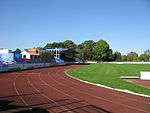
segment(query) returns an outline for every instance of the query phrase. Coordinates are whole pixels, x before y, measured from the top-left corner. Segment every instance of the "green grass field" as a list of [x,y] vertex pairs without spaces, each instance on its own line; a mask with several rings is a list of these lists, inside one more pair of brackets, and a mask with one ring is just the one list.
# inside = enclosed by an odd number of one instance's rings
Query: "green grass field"
[[150,89],[142,87],[120,79],[120,76],[138,76],[140,75],[140,71],[150,71],[150,65],[146,64],[112,64],[91,64],[89,65],[85,65],[79,68],[73,69],[68,70],[67,73],[70,75],[80,79],[83,80],[94,83],[96,83],[100,84],[114,88],[122,89],[126,89],[137,93],[143,94],[150,95]]

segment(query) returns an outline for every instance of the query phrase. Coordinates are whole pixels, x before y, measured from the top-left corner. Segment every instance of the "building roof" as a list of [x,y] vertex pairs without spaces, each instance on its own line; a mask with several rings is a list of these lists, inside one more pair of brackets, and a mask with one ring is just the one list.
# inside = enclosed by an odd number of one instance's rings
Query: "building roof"
[[37,55],[38,56],[40,54],[29,52],[28,52],[24,50],[24,51],[23,50],[21,54],[24,52],[29,53],[27,54],[33,55]]
[[31,55],[38,55],[40,54],[29,52],[27,52]]
[[46,48],[46,50],[55,51],[57,50],[64,51],[68,50],[68,48],[59,48],[53,47],[55,48],[52,47],[50,48]]

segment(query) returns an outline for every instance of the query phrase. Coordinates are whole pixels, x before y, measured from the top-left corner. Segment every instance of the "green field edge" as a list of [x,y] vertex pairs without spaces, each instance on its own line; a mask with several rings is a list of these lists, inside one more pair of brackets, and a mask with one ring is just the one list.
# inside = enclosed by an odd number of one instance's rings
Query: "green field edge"
[[[132,83],[127,81],[120,78],[119,77],[120,81],[121,81],[126,84],[125,85],[125,86],[120,85],[122,86],[117,86],[101,82],[95,81],[91,79],[83,78],[80,76],[79,75],[79,74],[71,72],[77,69],[78,69],[82,68],[80,67],[77,68],[69,69],[64,72],[71,77],[76,78],[78,81],[78,79],[82,81],[88,82],[93,84],[97,84],[108,87],[108,88],[117,89],[118,89],[131,92],[143,95],[147,95],[149,98],[150,94],[150,88],[143,87],[143,86]],[[140,75],[135,75],[138,76]],[[127,87],[130,86],[132,87]]]

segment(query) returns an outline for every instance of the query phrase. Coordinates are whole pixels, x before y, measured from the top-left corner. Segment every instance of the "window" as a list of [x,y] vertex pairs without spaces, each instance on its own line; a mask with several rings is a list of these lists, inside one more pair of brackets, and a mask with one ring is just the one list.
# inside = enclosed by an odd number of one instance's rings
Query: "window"
[[38,50],[36,50],[36,54],[38,54]]
[[26,55],[24,55],[23,58],[26,58]]
[[31,55],[31,59],[33,59],[33,55]]

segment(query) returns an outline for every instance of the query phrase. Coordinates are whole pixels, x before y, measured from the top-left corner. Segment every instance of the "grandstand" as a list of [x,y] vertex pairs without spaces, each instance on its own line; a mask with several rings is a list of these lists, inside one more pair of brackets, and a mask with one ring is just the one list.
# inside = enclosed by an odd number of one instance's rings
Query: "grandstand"
[[46,48],[46,50],[52,52],[50,53],[54,52],[54,60],[58,63],[65,63],[63,62],[67,61],[65,56],[64,58],[64,54],[62,58],[61,54],[62,56],[61,52],[64,51],[68,50],[68,48]]

